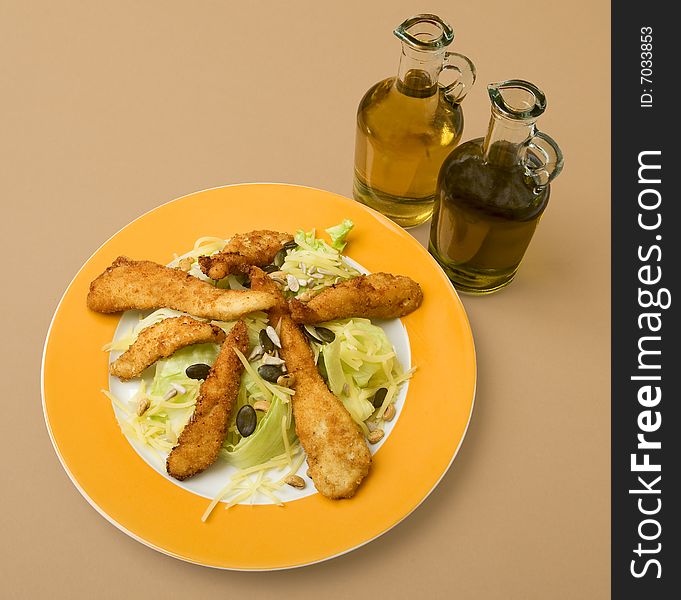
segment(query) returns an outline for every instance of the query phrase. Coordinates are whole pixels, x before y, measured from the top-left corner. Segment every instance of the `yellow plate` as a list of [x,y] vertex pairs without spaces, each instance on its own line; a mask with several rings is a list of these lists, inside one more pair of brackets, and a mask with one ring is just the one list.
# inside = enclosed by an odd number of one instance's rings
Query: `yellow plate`
[[[371,541],[404,519],[428,496],[446,472],[462,443],[472,412],[476,377],[474,346],[465,310],[449,281],[424,248],[391,221],[353,201],[325,191],[282,184],[247,184],[210,189],[174,200],[138,218],[106,242],[84,265],[65,292],[54,316],[44,350],[42,380],[44,414],[55,449],[68,475],[90,504],[122,531],[154,549],[190,562],[224,569],[269,570],[302,566],[338,556]],[[167,264],[177,252],[190,248],[198,237],[209,235],[224,237],[255,229],[294,230],[324,229],[346,218],[356,222],[346,254],[372,272],[383,271],[408,275],[421,284],[425,298],[421,308],[403,319],[410,340],[412,363],[417,367],[400,415],[390,436],[374,457],[371,473],[352,500],[332,501],[316,494],[286,504],[284,508],[272,505],[238,506],[226,511],[218,507],[206,524],[199,520],[207,505],[206,499],[186,491],[163,478],[142,460],[120,431],[112,407],[100,390],[107,388],[107,354],[99,349],[111,340],[120,317],[93,313],[85,307],[89,283],[120,255]]]

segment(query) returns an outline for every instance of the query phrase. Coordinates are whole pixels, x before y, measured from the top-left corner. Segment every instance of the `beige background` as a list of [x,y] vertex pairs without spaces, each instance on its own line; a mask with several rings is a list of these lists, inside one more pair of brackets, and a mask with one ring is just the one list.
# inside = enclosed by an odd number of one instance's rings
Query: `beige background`
[[[3,460],[0,559],[0,596],[12,598],[106,598],[181,597],[324,598],[600,599],[609,596],[609,5],[578,0],[569,4],[530,0],[520,2],[358,2],[23,2],[0,2],[2,232],[2,337],[0,348],[4,392],[0,439]],[[515,284],[495,297],[463,298],[476,337],[480,381],[473,420],[460,454],[437,490],[411,517],[376,542],[330,562],[290,572],[256,574],[221,572],[183,563],[150,550],[116,530],[84,501],[61,469],[43,424],[39,386],[40,357],[51,314],[73,274],[101,243],[136,216],[176,196],[225,183],[255,181],[295,182],[350,195],[356,105],[367,87],[396,71],[400,45],[390,31],[406,17],[427,10],[447,18],[456,30],[455,50],[469,55],[478,67],[479,83],[466,100],[464,140],[484,134],[489,112],[485,83],[515,77],[530,79],[546,91],[550,108],[539,124],[563,146],[567,165]]]

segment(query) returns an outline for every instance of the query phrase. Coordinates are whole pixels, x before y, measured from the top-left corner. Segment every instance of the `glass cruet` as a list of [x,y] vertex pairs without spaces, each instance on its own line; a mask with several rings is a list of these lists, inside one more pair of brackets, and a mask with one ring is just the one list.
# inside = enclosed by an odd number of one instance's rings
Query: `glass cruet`
[[438,180],[436,204],[432,221],[429,248],[458,290],[474,294],[487,294],[508,285],[513,279],[548,202],[550,194],[550,182],[562,171],[563,155],[554,140],[536,128],[536,121],[546,108],[546,100],[542,91],[532,83],[521,80],[510,80],[487,86],[492,106],[490,123],[486,137],[472,140],[457,147],[443,163]]
[[445,158],[460,140],[463,129],[463,115],[460,104],[475,81],[475,68],[467,57],[446,50],[455,38],[452,28],[435,14],[421,14],[408,19],[393,31],[402,44],[401,57],[397,76],[380,81],[368,90],[359,104],[357,115],[354,184],[354,198],[381,212],[403,227],[415,226],[427,220],[432,214],[438,172]]

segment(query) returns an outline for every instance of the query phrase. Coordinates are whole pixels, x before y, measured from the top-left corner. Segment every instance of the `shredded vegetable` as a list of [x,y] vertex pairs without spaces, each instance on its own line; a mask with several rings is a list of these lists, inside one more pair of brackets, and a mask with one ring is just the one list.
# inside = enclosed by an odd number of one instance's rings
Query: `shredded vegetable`
[[[218,503],[223,502],[226,509],[238,503],[264,498],[276,504],[283,504],[277,494],[289,476],[297,473],[305,461],[305,455],[296,437],[291,400],[295,390],[264,379],[257,370],[264,364],[262,348],[259,352],[259,333],[269,325],[267,313],[255,312],[242,318],[247,325],[250,347],[256,350],[248,357],[234,349],[244,369],[231,423],[218,457],[237,469],[209,505],[201,519],[205,521]],[[355,318],[328,322],[320,325],[332,331],[335,337],[328,343],[312,341],[311,345],[319,370],[332,392],[339,397],[353,418],[366,434],[383,424],[385,411],[397,399],[400,387],[411,377],[414,369],[404,370],[384,330],[367,319]],[[162,464],[193,413],[201,382],[186,376],[187,366],[200,363],[212,366],[221,348],[215,344],[197,344],[180,349],[170,357],[157,361],[152,378],[150,370],[144,375],[135,394],[127,401],[117,398],[110,392],[102,390],[118,410],[121,426],[126,436],[153,450]],[[352,221],[346,220],[336,226],[326,229],[332,243],[316,238],[315,230],[295,232],[296,247],[286,249],[280,269],[290,284],[283,289],[289,297],[295,296],[305,300],[324,288],[360,275],[341,255],[353,226]],[[230,276],[218,282],[211,281],[200,270],[197,257],[219,252],[227,242],[215,236],[198,239],[191,251],[176,258],[169,266],[181,269],[222,288],[243,289],[245,281],[242,276]],[[113,353],[125,351],[144,329],[167,318],[185,314],[164,308],[143,316],[127,331],[102,349]],[[259,401],[267,402],[268,409],[256,411],[258,420],[254,433],[243,438],[235,425],[235,416],[241,407]],[[228,332],[235,322],[210,321]],[[375,407],[374,395],[383,388],[383,401]],[[306,326],[314,339],[314,327]],[[293,278],[298,285],[290,285]]]
[[[235,348],[235,352],[245,367],[242,383],[234,412],[236,414],[240,407],[247,403],[251,404],[258,400],[264,400],[270,403],[270,408],[265,413],[258,411],[258,422],[254,433],[247,437],[241,437],[233,423],[229,429],[226,442],[220,452],[220,456],[230,463],[240,468],[245,468],[265,462],[271,457],[284,453],[290,463],[290,446],[296,438],[291,416],[291,406],[288,398],[293,394],[293,390],[267,382],[258,374],[256,366],[261,359],[251,364],[242,353]],[[288,427],[282,428],[282,423],[290,423]]]
[[[291,289],[290,284],[284,289],[292,296],[295,291],[297,296],[301,296],[306,293],[315,293],[338,282],[358,276],[360,273],[346,262],[338,249],[323,240],[316,237],[314,229],[308,232],[300,230],[295,233],[294,239],[297,245],[294,249],[289,250],[280,271],[296,279],[298,286],[298,290]],[[334,243],[341,246],[351,226],[346,226],[346,232],[337,234]]]
[[[335,334],[334,342],[326,344],[313,343],[313,348],[324,368],[320,370],[325,374],[330,390],[342,400],[347,410],[362,429],[368,432],[367,420],[380,421],[387,406],[395,400],[400,387],[411,375],[414,370],[404,371],[397,358],[396,352],[383,330],[366,319],[356,318],[328,322],[321,324]],[[388,389],[386,396],[380,407],[375,408],[371,400],[380,388]]]

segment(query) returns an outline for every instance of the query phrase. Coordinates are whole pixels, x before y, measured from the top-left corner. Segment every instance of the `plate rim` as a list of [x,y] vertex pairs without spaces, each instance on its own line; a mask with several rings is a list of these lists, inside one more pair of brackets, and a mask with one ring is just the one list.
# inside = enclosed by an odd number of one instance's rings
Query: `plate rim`
[[[41,360],[40,379],[40,387],[43,418],[52,446],[62,467],[75,487],[92,508],[120,531],[147,547],[178,560],[191,564],[223,571],[256,572],[282,571],[302,568],[326,562],[354,551],[372,542],[393,529],[417,510],[431,495],[449,471],[463,444],[469,429],[475,405],[478,373],[475,340],[468,315],[458,292],[452,285],[452,290],[460,303],[467,332],[470,337],[474,371],[471,404],[466,423],[458,444],[449,462],[439,477],[414,507],[389,526],[375,535],[355,545],[335,554],[299,564],[271,567],[256,567],[250,568],[215,565],[206,563],[173,553],[142,538],[111,517],[88,495],[75,478],[63,459],[53,434],[48,417],[45,399],[45,363],[49,339],[57,315],[66,296],[81,272],[97,253],[122,231],[147,215],[167,205],[185,198],[218,189],[243,186],[266,185],[284,186],[307,189],[330,194],[352,201],[352,199],[339,193],[300,184],[260,181],[262,182],[243,182],[220,185],[195,191],[173,198],[146,211],[124,225],[111,235],[93,251],[70,280],[54,310],[46,333]],[[363,204],[357,203],[385,225],[399,233],[410,237],[447,280],[445,272],[424,246],[404,229],[377,211]]]

